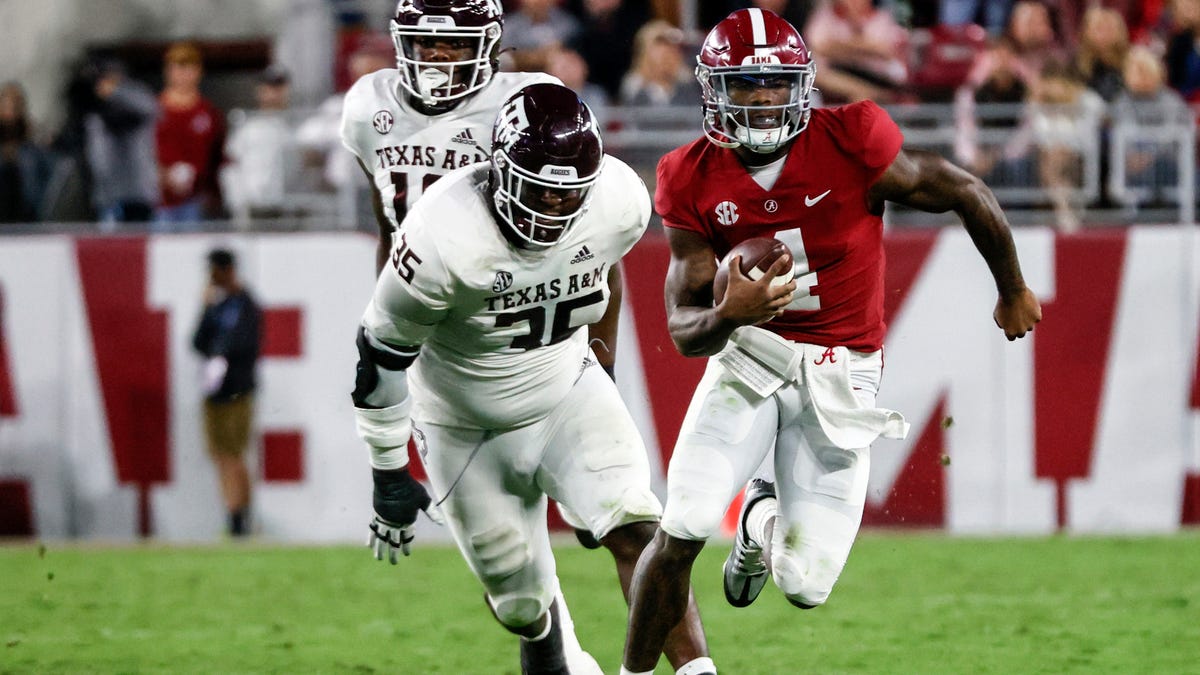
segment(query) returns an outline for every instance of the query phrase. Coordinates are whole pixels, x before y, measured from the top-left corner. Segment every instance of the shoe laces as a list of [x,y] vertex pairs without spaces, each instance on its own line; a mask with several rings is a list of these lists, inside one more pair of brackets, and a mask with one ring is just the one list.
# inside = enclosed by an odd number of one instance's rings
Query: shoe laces
[[755,544],[744,535],[738,537],[733,553],[733,562],[735,570],[748,576],[757,576],[766,572],[766,566],[763,560],[761,547]]

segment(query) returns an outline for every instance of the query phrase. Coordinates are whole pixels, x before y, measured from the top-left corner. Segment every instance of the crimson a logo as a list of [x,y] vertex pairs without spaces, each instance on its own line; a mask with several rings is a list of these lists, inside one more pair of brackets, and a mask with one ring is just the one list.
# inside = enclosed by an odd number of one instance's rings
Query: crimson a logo
[[739,218],[737,205],[734,202],[726,200],[719,203],[715,209],[717,220],[721,225],[728,226],[733,225]]

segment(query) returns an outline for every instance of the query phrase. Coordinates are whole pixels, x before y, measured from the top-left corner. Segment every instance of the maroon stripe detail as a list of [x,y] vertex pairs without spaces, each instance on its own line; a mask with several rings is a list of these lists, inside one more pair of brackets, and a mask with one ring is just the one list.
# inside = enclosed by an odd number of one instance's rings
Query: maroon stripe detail
[[863,524],[870,525],[944,527],[946,509],[945,470],[942,460],[945,450],[943,422],[946,416],[946,394],[943,393],[933,411],[922,427],[921,435],[914,445],[906,464],[897,477],[884,503],[879,505],[867,504],[864,511]]

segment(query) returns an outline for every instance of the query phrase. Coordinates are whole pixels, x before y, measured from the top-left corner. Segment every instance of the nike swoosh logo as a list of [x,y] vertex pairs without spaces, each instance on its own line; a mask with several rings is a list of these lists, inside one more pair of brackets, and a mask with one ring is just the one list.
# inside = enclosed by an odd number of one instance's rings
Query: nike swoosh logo
[[804,200],[806,207],[811,207],[819,202],[831,192],[831,188],[823,193],[814,198],[811,198],[806,195]]

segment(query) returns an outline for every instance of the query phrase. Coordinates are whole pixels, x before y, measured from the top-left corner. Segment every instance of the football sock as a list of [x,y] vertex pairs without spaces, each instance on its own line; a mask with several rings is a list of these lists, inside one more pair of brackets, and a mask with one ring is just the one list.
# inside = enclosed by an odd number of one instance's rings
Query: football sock
[[745,520],[745,531],[749,538],[761,548],[767,540],[766,527],[770,520],[778,515],[778,504],[777,499],[769,497],[757,501],[746,515]]
[[623,665],[620,670],[620,675],[653,675],[654,671],[653,670],[647,671],[633,671],[629,670]]
[[710,657],[700,657],[688,662],[683,665],[676,671],[676,675],[716,675],[717,671],[714,663]]
[[554,612],[548,612],[546,616],[547,616],[546,626],[540,634],[531,638],[522,637],[522,639],[531,642],[536,642],[544,640],[550,633],[554,626]]
[[529,675],[558,675],[568,672],[563,647],[561,631],[556,630],[557,623],[554,619],[555,612],[553,606],[547,615],[547,625],[544,631],[535,638],[529,639],[522,637],[520,641],[520,658],[522,673]]

